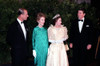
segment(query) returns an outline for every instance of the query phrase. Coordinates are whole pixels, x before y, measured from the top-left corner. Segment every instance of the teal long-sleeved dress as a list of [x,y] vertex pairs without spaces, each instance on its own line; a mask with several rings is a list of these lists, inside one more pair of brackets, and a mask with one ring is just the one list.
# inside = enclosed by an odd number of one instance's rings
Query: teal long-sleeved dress
[[33,29],[32,40],[33,51],[34,49],[36,52],[36,58],[34,58],[34,64],[36,64],[36,66],[46,66],[46,62],[48,50],[48,39],[47,30],[43,27],[41,28],[37,26]]

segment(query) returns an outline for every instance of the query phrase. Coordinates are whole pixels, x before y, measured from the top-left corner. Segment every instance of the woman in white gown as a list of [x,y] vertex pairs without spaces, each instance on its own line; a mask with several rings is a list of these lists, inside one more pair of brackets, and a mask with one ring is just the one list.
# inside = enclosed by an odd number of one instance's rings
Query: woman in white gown
[[51,44],[50,45],[48,53],[47,61],[46,66],[69,66],[69,64],[67,54],[65,49],[64,42],[65,41],[68,39],[67,30],[67,28],[62,25],[61,26],[62,21],[61,16],[58,14],[54,16],[53,19],[53,23],[48,29],[48,39]]

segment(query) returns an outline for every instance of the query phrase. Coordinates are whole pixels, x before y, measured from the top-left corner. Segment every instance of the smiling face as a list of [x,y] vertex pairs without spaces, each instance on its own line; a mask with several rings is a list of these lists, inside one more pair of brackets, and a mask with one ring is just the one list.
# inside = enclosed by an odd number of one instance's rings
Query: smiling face
[[83,17],[84,19],[85,14],[82,10],[78,10],[78,14],[76,15],[78,15],[78,19],[82,20]]
[[38,24],[41,26],[43,26],[45,22],[45,17],[41,17],[38,21],[37,19]]
[[45,22],[45,18],[46,18],[44,13],[41,13],[41,12],[37,14],[37,19],[38,25],[39,27],[43,27]]
[[55,24],[55,25],[60,26],[61,26],[62,22],[62,19],[60,18],[58,18]]

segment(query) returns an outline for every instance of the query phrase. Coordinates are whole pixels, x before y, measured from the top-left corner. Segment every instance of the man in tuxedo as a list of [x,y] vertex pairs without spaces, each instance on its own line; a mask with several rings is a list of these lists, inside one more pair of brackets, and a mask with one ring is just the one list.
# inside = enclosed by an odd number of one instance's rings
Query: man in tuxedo
[[86,66],[86,63],[88,59],[88,53],[86,52],[90,51],[91,47],[92,47],[93,33],[93,26],[90,20],[86,19],[85,16],[86,15],[84,9],[79,9],[77,14],[78,18],[79,19],[74,20],[72,23],[70,33],[70,48],[73,48],[73,54],[74,66]]
[[26,27],[24,23],[24,20],[27,20],[28,16],[28,13],[26,9],[22,8],[21,7],[18,11],[18,16],[16,20],[14,20],[16,21],[12,23],[9,28],[7,34],[7,41],[11,46],[11,52],[12,62],[12,66],[27,66],[27,31]]

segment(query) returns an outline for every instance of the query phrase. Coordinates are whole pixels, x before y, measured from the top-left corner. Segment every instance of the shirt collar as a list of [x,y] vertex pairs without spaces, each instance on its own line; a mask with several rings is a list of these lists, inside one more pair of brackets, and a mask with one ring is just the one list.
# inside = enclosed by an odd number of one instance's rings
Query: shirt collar
[[[85,18],[84,17],[83,18],[82,17],[83,23]],[[80,20],[80,19],[79,18],[79,20]]]
[[19,22],[20,25],[21,23],[21,19],[20,21],[17,17],[17,21]]
[[83,18],[82,17],[83,23],[85,18],[84,17]]

